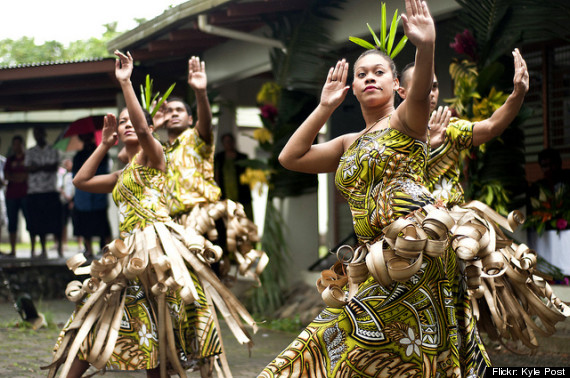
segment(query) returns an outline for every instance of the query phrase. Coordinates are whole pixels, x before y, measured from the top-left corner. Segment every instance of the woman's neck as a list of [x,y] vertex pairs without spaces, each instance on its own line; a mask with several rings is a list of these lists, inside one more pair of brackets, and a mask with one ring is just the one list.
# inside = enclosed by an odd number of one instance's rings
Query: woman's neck
[[140,151],[140,145],[138,144],[134,145],[134,144],[132,145],[127,145],[125,146],[129,162],[132,161],[132,160],[136,154]]
[[362,114],[365,121],[366,127],[369,127],[380,119],[385,117],[390,114],[394,112],[394,108],[393,104],[385,104],[385,105],[366,108],[363,106],[361,106]]

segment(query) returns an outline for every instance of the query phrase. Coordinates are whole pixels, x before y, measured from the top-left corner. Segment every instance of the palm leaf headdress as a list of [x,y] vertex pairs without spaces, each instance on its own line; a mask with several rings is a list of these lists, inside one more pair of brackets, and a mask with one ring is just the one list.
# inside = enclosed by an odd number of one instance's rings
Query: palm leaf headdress
[[140,90],[141,102],[144,109],[150,113],[151,117],[154,117],[162,105],[167,99],[175,87],[176,83],[174,83],[170,86],[162,97],[160,97],[160,92],[158,92],[153,95],[153,79],[150,78],[150,75],[146,75],[145,86],[144,88],[141,83]]
[[408,39],[405,35],[404,35],[394,48],[394,43],[397,29],[401,16],[398,16],[398,9],[395,10],[388,34],[386,30],[387,25],[386,10],[386,4],[382,2],[381,15],[381,34],[380,39],[367,22],[367,26],[374,40],[375,45],[361,38],[350,36],[349,40],[358,45],[367,49],[377,49],[384,52],[393,59],[398,54],[399,54],[405,45]]

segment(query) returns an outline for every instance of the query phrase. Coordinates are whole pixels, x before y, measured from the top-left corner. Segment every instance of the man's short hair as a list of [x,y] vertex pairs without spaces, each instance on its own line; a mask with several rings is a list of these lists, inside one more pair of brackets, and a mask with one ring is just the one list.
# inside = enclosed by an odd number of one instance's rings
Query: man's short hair
[[184,106],[189,116],[193,116],[192,108],[191,107],[183,98],[175,96],[169,96],[167,100],[168,104],[170,102],[174,102],[174,101],[183,103]]

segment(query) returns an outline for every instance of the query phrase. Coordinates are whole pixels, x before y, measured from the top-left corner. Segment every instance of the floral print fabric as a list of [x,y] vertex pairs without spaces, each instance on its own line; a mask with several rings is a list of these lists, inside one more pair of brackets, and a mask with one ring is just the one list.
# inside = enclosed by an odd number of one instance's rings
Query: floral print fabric
[[464,203],[464,192],[459,182],[460,176],[460,169],[459,162],[461,151],[467,150],[472,147],[473,139],[473,131],[474,123],[464,120],[456,118],[452,118],[446,130],[443,144],[430,152],[427,168],[428,188],[436,199],[441,200],[448,205],[448,207]]
[[198,203],[213,202],[220,198],[221,191],[214,179],[214,147],[203,140],[195,129],[191,128],[182,133],[173,143],[166,146],[165,151],[168,162],[168,166],[166,182],[167,204],[172,217],[188,211]]

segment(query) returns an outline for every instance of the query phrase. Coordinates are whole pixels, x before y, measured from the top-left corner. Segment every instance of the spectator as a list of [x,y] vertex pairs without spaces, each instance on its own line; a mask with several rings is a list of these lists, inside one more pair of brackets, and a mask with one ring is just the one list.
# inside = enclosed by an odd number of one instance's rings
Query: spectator
[[18,221],[20,212],[27,218],[25,203],[27,192],[27,183],[28,177],[27,170],[24,163],[25,159],[24,139],[19,135],[17,135],[12,138],[11,152],[7,159],[3,170],[6,181],[7,179],[6,196],[6,203],[8,219],[8,229],[11,248],[10,256],[15,258]]
[[57,186],[60,194],[62,222],[62,231],[61,238],[62,248],[65,249],[67,245],[67,228],[74,204],[74,196],[75,188],[72,182],[72,161],[69,159],[64,159],[58,171],[58,182]]
[[[0,155],[0,240],[1,242],[2,228],[6,223],[7,219],[6,211],[5,190],[5,183],[6,185],[4,174],[4,168],[6,160],[5,156]],[[0,251],[0,256],[4,256],[3,255]]]
[[59,163],[59,156],[58,151],[47,145],[45,128],[37,126],[33,132],[37,144],[25,154],[25,163],[28,173],[28,190],[26,200],[28,227],[31,239],[31,253],[34,257],[36,236],[39,236],[42,250],[40,257],[47,258],[46,239],[46,234],[53,234],[56,241],[59,256],[63,257],[61,241],[61,206],[57,189],[57,171]]
[[[76,188],[74,198],[73,223],[75,236],[83,238],[86,258],[94,256],[92,241],[93,237],[98,237],[101,250],[110,240],[111,232],[107,213],[108,205],[108,193],[90,193]],[[72,168],[73,178],[85,162],[96,148],[95,138],[93,133],[79,135],[84,144],[83,149],[77,152],[73,159]],[[96,175],[106,174],[109,173],[109,159],[107,154],[97,168]]]
[[543,178],[532,185],[536,188],[541,186],[548,190],[551,193],[555,193],[563,187],[564,190],[568,190],[567,188],[570,184],[570,170],[562,170],[562,160],[560,154],[556,149],[548,148],[541,151],[538,156],[538,161],[543,174]]
[[247,155],[240,152],[236,149],[236,144],[235,137],[230,133],[222,134],[221,140],[224,151],[220,152],[215,155],[214,161],[215,179],[221,189],[221,199],[229,199],[242,204],[249,219],[253,219],[251,191],[249,185],[240,183],[240,177],[246,168],[235,163],[248,159]]

